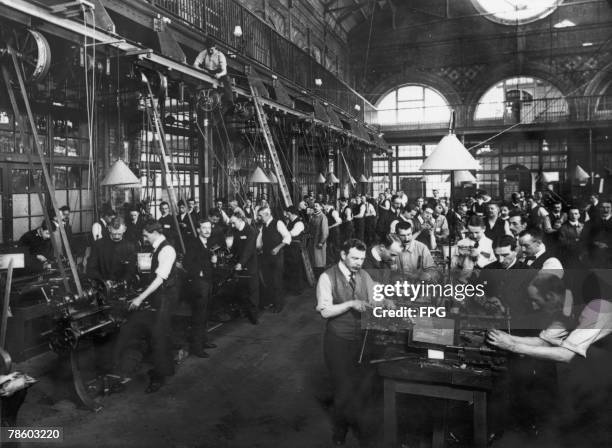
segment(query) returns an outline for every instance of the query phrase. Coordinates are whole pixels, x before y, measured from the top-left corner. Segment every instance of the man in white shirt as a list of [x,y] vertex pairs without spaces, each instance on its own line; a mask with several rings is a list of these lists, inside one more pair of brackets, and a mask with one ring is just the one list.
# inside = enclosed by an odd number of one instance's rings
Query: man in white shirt
[[485,224],[482,217],[475,215],[470,218],[468,222],[468,237],[476,243],[472,248],[470,255],[475,261],[477,267],[482,268],[496,261],[496,258],[493,249],[493,242],[485,236]]
[[227,70],[227,61],[225,55],[217,49],[214,41],[209,37],[207,37],[205,43],[205,49],[199,53],[194,62],[194,67],[198,68],[202,68],[212,75],[223,84],[224,93],[224,97],[228,108],[233,107],[233,93]]
[[[556,406],[556,419],[559,423],[559,430],[564,443],[557,446],[609,446],[610,411],[612,359],[612,303],[607,300],[598,299],[590,300],[581,311],[577,320],[569,319],[563,311],[566,300],[566,290],[562,280],[553,274],[538,274],[532,281],[527,289],[529,298],[534,306],[542,310],[548,317],[548,326],[535,337],[520,337],[497,330],[491,330],[488,334],[488,343],[505,350],[532,358],[566,364],[556,367],[559,374],[559,402]],[[551,378],[542,378],[544,382]],[[573,441],[565,437],[574,437]]]
[[[149,337],[153,355],[153,368],[150,374],[150,383],[144,392],[149,393],[157,392],[163,385],[166,377],[174,374],[174,364],[171,351],[170,320],[177,296],[176,283],[176,251],[163,235],[162,225],[156,221],[152,221],[145,224],[142,232],[144,240],[152,246],[151,275],[153,279],[147,288],[131,301],[129,309],[136,312],[130,315],[126,324],[122,327],[117,344],[116,359],[120,359],[122,349],[126,347],[131,341]],[[143,307],[145,300],[149,306]]]
[[359,413],[366,411],[363,407],[365,391],[371,390],[367,381],[371,379],[370,370],[367,363],[359,364],[363,334],[361,326],[361,315],[366,309],[366,304],[373,304],[373,293],[374,283],[368,273],[361,268],[366,257],[366,245],[357,239],[351,239],[344,242],[341,249],[340,261],[324,272],[319,278],[316,290],[317,300],[317,310],[326,321],[326,328],[323,339],[325,363],[329,371],[333,390],[333,401],[332,420],[333,424],[332,441],[334,445],[343,445],[350,425],[363,443],[365,433],[360,426],[361,421]]
[[285,259],[285,270],[284,274],[286,287],[288,291],[295,295],[300,295],[304,286],[304,275],[303,262],[301,256],[301,252],[302,238],[305,228],[304,224],[296,207],[292,205],[286,208],[285,213],[288,219],[287,228],[292,238],[291,244],[286,248]]
[[266,288],[267,292],[266,296],[270,302],[273,313],[280,313],[284,306],[284,299],[282,291],[282,283],[284,268],[284,257],[283,248],[291,243],[292,238],[285,224],[280,220],[274,218],[269,207],[265,206],[260,208],[257,213],[258,219],[263,225],[257,239],[257,248],[262,251],[259,265]]
[[91,254],[92,247],[94,242],[101,239],[109,239],[109,230],[108,228],[111,222],[116,215],[115,211],[108,205],[103,207],[99,214],[100,218],[92,224],[91,233],[91,238],[85,252],[82,263],[84,271],[86,272],[88,260]]

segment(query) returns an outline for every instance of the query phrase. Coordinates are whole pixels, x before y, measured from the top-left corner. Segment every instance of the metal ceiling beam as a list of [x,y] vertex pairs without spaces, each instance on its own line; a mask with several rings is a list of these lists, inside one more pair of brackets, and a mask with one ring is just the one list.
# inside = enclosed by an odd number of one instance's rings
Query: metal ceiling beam
[[340,16],[336,18],[337,23],[340,24],[356,11],[358,10],[361,12],[365,19],[367,19],[367,15],[365,13],[362,7],[371,3],[371,0],[367,0],[360,2],[357,0],[353,0],[354,4],[352,5],[346,5],[340,9],[347,9]]

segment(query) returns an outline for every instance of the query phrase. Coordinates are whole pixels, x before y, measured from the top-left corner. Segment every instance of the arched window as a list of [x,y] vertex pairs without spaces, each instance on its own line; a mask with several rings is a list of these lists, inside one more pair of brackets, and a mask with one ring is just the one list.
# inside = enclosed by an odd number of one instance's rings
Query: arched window
[[443,123],[448,124],[450,116],[450,108],[444,97],[436,91],[426,86],[413,84],[403,86],[386,94],[377,104],[378,116],[378,123],[382,125],[391,125],[395,124],[412,125],[439,123]]
[[601,92],[597,100],[597,104],[596,111],[599,112],[608,112],[608,113],[612,111],[612,81],[609,81],[604,87]]
[[535,21],[545,17],[554,11],[563,0],[472,0],[475,7],[485,17],[496,22],[509,25],[523,24]]
[[517,123],[524,123],[561,121],[567,119],[569,114],[568,103],[559,89],[547,82],[540,79],[529,77],[514,77],[499,82],[489,89],[480,99],[475,111],[474,120],[478,122],[489,121],[496,123],[501,122],[510,124]]

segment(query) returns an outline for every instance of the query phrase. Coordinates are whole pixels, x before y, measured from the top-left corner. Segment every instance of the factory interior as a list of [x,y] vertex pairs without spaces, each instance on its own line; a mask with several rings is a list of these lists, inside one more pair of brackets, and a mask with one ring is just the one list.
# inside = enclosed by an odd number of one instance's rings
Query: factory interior
[[612,446],[612,189],[612,0],[0,0],[0,446],[227,448],[321,447],[380,448],[588,448]]

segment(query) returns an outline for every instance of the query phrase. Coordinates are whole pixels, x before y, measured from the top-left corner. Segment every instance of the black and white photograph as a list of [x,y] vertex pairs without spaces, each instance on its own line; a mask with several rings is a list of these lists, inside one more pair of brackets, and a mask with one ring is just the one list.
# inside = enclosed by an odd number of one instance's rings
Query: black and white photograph
[[612,0],[0,0],[0,448],[125,448],[612,448]]

